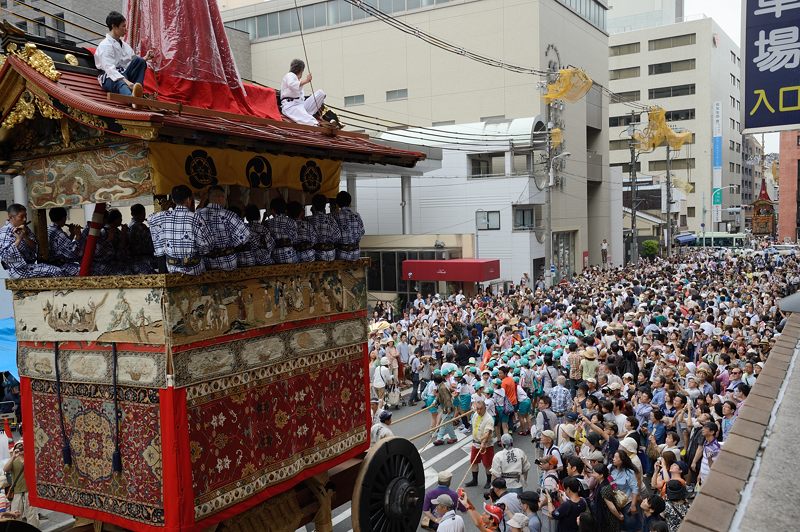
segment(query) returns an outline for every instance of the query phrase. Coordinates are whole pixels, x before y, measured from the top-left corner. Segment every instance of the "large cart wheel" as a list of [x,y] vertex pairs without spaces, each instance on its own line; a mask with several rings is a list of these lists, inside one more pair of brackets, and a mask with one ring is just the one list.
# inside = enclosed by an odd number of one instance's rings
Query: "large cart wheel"
[[404,532],[417,529],[421,518],[425,487],[425,477],[422,461],[415,446],[407,439],[395,437],[381,440],[368,452],[361,467],[354,487],[351,506],[354,532]]

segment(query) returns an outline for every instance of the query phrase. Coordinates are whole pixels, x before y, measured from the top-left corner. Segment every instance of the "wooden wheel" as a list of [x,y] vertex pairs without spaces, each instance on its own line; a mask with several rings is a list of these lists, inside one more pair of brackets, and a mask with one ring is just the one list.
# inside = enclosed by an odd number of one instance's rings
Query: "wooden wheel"
[[382,440],[367,453],[356,480],[352,500],[353,532],[404,532],[417,529],[421,517],[425,488],[425,476],[421,458],[415,446],[409,440],[394,437]]

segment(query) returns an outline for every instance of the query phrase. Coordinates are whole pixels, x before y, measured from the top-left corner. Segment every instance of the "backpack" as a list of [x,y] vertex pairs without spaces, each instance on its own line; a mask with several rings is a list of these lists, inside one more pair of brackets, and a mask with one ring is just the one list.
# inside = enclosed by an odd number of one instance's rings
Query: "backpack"
[[497,405],[496,409],[499,414],[503,414],[507,416],[511,416],[515,411],[513,405],[507,397],[502,397],[502,403]]

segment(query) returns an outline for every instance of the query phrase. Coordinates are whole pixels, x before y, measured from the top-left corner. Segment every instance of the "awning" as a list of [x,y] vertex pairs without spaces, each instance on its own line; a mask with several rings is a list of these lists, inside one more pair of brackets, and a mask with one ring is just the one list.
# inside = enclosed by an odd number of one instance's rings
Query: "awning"
[[449,260],[405,260],[402,264],[402,277],[411,281],[440,281],[483,282],[500,278],[500,261],[496,259],[451,259]]
[[694,243],[696,240],[696,236],[693,234],[685,234],[681,235],[676,235],[675,239],[679,244],[684,245],[688,245]]

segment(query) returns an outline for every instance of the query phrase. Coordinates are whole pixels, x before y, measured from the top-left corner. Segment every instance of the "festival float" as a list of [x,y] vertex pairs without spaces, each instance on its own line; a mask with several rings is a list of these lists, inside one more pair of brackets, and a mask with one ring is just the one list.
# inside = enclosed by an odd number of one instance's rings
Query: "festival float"
[[[8,280],[7,287],[13,291],[24,426],[26,478],[33,506],[58,511],[131,530],[292,530],[311,521],[321,530],[330,530],[330,510],[352,499],[354,530],[374,531],[415,529],[420,517],[425,474],[413,444],[395,437],[369,449],[370,408],[367,357],[366,260],[252,267],[192,276],[166,274]],[[46,208],[95,204],[94,225],[107,204],[158,203],[176,184],[187,184],[198,193],[213,183],[227,187],[231,198],[264,205],[274,191],[305,201],[315,194],[336,195],[343,161],[413,167],[424,155],[376,144],[361,135],[281,121],[274,89],[244,84],[238,79],[215,2],[177,2],[175,11],[165,16],[159,2],[132,2],[129,14],[134,49],[160,51],[145,84],[149,100],[106,94],[99,85],[91,51],[43,40],[3,24],[0,76],[0,169],[25,177],[29,214],[46,257]],[[192,20],[192,39],[174,39],[174,20]],[[196,65],[213,65],[206,71],[196,71]]]

